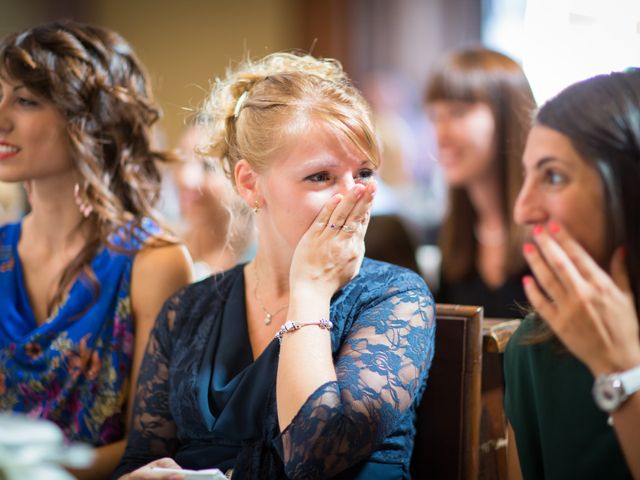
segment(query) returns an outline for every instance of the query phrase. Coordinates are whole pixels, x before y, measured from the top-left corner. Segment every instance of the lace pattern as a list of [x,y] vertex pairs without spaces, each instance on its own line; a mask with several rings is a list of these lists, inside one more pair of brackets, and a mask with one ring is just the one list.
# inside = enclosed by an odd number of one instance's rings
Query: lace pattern
[[392,287],[376,304],[359,313],[338,354],[336,368],[338,381],[324,384],[307,401],[281,436],[282,447],[281,452],[287,475],[292,478],[321,478],[333,476],[369,456],[397,426],[402,417],[422,394],[433,353],[435,314],[433,301],[420,290],[401,290]]
[[[149,342],[140,373],[132,423],[126,452],[114,479],[155,459],[166,456],[175,457],[192,447],[195,452],[204,445],[236,446],[239,452],[234,468],[240,478],[282,478],[282,468],[290,478],[327,478],[366,460],[395,465],[407,472],[413,443],[415,408],[422,396],[434,351],[435,303],[422,279],[410,271],[386,264],[365,259],[360,274],[333,297],[331,307],[331,319],[336,324],[331,336],[338,381],[321,385],[302,407],[286,430],[280,434],[277,422],[274,377],[266,378],[263,385],[255,385],[255,396],[268,403],[261,437],[238,441],[231,435],[222,439],[216,426],[208,425],[199,398],[202,378],[198,377],[200,365],[212,358],[204,358],[208,343],[220,333],[221,311],[229,301],[230,284],[242,274],[242,266],[188,287],[165,304]],[[271,366],[274,373],[277,368],[277,349]],[[265,352],[279,348],[276,339]],[[200,464],[198,468],[219,466]],[[193,468],[197,466],[181,464],[184,468]]]

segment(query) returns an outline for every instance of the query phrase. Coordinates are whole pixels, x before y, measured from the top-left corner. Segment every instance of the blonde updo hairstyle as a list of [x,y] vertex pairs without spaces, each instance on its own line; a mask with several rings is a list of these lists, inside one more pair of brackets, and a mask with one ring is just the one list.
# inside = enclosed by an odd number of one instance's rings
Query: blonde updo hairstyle
[[319,59],[306,54],[276,53],[257,61],[246,60],[235,68],[228,71],[224,79],[217,79],[203,108],[203,117],[210,119],[208,142],[201,152],[220,161],[227,175],[235,185],[233,174],[236,163],[241,159],[245,159],[258,172],[266,170],[274,156],[294,138],[309,131],[320,122],[337,135],[344,135],[376,168],[380,162],[380,152],[378,140],[374,132],[369,106],[360,93],[352,84],[338,61],[331,59]]

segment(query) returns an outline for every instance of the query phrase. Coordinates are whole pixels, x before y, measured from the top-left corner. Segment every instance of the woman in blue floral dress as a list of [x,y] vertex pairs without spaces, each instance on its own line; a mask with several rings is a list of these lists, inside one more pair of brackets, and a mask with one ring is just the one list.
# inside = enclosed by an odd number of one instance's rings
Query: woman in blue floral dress
[[69,22],[44,25],[5,37],[0,43],[0,180],[25,183],[31,209],[21,222],[0,227],[0,411],[18,412],[51,420],[60,426],[68,440],[88,442],[96,447],[96,461],[91,469],[76,474],[89,479],[109,477],[124,449],[128,413],[131,409],[130,383],[135,382],[148,336],[163,301],[190,280],[190,263],[183,249],[153,220],[152,209],[160,185],[156,162],[168,159],[164,153],[150,149],[149,130],[160,114],[152,99],[143,68],[125,41],[116,34],[104,29]]
[[368,107],[336,61],[289,54],[273,54],[255,63],[248,61],[216,84],[202,116],[211,119],[208,153],[222,161],[243,200],[254,210],[259,234],[255,260],[190,286],[171,298],[164,306],[150,340],[138,383],[131,433],[125,455],[114,476],[127,479],[182,478],[179,474],[156,471],[157,467],[198,469],[215,467],[238,479],[314,478],[410,478],[409,466],[415,433],[415,409],[423,394],[433,354],[435,316],[433,299],[422,278],[405,269],[364,258],[364,236],[376,187],[373,176],[379,163],[379,150]]

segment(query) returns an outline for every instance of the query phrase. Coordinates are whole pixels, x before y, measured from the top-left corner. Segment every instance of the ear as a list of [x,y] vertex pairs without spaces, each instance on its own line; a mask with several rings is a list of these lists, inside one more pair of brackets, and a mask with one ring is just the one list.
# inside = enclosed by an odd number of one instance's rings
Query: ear
[[258,187],[258,175],[254,168],[249,163],[246,159],[241,159],[236,164],[234,168],[234,173],[235,183],[239,194],[250,208],[254,208],[256,204],[262,205],[262,196]]

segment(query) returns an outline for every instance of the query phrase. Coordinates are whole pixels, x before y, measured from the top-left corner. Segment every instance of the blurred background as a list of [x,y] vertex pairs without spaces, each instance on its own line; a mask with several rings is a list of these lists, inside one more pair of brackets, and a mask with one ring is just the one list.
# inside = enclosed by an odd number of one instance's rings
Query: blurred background
[[[386,148],[381,176],[392,194],[380,196],[377,207],[379,213],[401,209],[416,243],[429,243],[428,230],[439,222],[445,210],[446,187],[439,172],[432,128],[422,106],[423,89],[433,64],[450,49],[478,43],[504,52],[521,62],[531,82],[538,104],[574,81],[599,73],[640,64],[640,2],[636,0],[187,0],[0,0],[0,35],[59,18],[71,18],[106,26],[120,32],[132,45],[150,72],[155,94],[165,113],[156,135],[160,146],[175,147],[188,119],[201,103],[212,79],[223,74],[226,67],[246,55],[259,56],[275,51],[296,49],[339,59],[372,104]],[[0,186],[0,222],[20,216],[23,198],[18,187]]]

